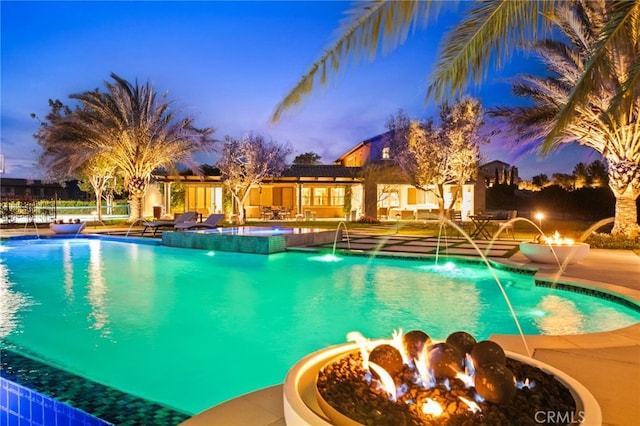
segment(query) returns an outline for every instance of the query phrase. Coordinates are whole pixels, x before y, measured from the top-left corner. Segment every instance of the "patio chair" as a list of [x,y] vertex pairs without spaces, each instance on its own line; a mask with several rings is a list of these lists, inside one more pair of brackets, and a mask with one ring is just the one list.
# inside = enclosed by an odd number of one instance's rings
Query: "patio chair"
[[202,222],[189,222],[177,223],[174,228],[176,230],[182,230],[205,229],[215,229],[220,227],[219,222],[225,217],[224,214],[211,214]]
[[[458,227],[464,232],[469,232],[469,223],[465,221],[463,221],[461,211],[456,211],[452,210],[449,212],[449,216],[450,222]],[[458,229],[454,228],[458,233],[459,233]]]
[[176,217],[175,221],[143,221],[144,227],[141,235],[143,236],[149,228],[153,229],[153,236],[155,236],[159,228],[175,228],[176,225],[186,223],[186,222],[195,223],[198,216],[198,213],[194,211],[183,213]]

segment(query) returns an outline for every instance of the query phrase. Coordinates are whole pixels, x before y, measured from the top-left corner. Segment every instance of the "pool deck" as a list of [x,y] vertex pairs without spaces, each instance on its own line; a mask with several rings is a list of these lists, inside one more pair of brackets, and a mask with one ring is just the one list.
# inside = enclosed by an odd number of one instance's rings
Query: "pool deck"
[[[527,336],[526,341],[533,358],[560,369],[582,383],[596,398],[602,411],[603,425],[638,425],[640,417],[640,323],[622,329],[600,333],[557,336]],[[532,263],[516,250],[518,241],[500,240],[499,247],[480,241],[479,246],[489,247],[489,258],[508,265],[533,267],[538,268],[536,278],[574,282],[583,285],[615,292],[640,303],[640,256],[628,250],[609,250],[591,249],[587,257],[577,264],[569,265],[561,273],[557,266]],[[285,426],[283,409],[282,388],[280,384],[236,398],[206,410],[181,424],[185,426],[216,425],[231,426]],[[385,253],[418,255],[429,251],[433,244],[432,238],[398,235],[355,235],[351,236],[352,249],[365,252],[374,251]],[[489,339],[497,341],[505,350],[527,354],[520,336],[506,335],[492,335]],[[475,256],[470,249],[459,240],[450,244],[450,254],[465,256]],[[0,237],[29,234],[29,230],[6,231],[0,229]],[[46,234],[51,231],[45,230],[40,235]]]

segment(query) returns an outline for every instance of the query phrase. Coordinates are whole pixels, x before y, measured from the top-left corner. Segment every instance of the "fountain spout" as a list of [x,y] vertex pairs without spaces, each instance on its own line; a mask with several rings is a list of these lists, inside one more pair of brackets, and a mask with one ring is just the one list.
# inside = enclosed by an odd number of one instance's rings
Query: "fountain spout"
[[131,230],[136,223],[140,222],[144,222],[145,220],[143,218],[139,218],[132,222],[128,229],[126,235],[125,233],[125,237],[128,237]]
[[341,226],[343,227],[346,234],[347,239],[348,249],[351,250],[350,244],[350,240],[346,223],[345,221],[340,221],[337,226],[335,235],[334,240],[332,252],[332,256],[335,257],[336,246],[339,233]]
[[25,229],[25,232],[27,228],[30,223],[33,224],[36,232],[36,238],[39,239],[40,237],[38,228],[36,223],[35,220],[32,220],[32,221],[25,223],[24,231]]

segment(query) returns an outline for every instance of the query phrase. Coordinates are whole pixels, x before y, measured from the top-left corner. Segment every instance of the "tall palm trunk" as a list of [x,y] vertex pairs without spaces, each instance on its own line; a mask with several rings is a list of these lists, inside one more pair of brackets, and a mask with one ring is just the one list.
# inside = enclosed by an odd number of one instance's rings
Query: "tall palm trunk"
[[143,201],[147,186],[147,179],[138,177],[130,179],[129,185],[130,211],[129,222],[133,222],[139,219],[143,219]]
[[609,185],[616,199],[614,226],[612,230],[612,234],[624,235],[629,238],[634,238],[640,234],[640,226],[638,223],[636,200],[640,195],[640,166],[632,161],[625,160],[619,161],[608,159],[609,167]]

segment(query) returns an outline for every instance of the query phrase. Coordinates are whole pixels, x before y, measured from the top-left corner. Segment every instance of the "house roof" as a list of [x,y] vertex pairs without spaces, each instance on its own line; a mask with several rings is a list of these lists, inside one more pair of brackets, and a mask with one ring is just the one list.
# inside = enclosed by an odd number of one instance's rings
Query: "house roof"
[[478,167],[480,168],[484,168],[494,166],[500,166],[511,167],[511,165],[507,163],[500,160],[494,160],[484,164],[482,164]]
[[386,132],[367,139],[359,143],[340,156],[334,163],[341,163],[346,157],[360,149],[366,145],[371,145],[370,157],[366,160],[372,161],[376,161],[381,159],[382,155],[382,148],[386,143],[386,136],[391,132]]
[[345,178],[355,178],[359,176],[360,172],[360,167],[348,167],[340,165],[293,165],[282,173],[282,177],[323,177],[336,178],[340,177]]

